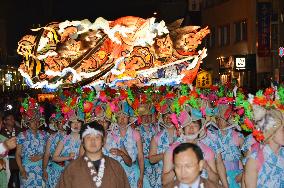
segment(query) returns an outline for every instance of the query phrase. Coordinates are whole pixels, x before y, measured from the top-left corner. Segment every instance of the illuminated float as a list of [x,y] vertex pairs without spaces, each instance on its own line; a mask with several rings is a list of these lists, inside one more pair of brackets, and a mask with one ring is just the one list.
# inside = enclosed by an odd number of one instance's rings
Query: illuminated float
[[133,85],[142,86],[154,84],[158,85],[191,84],[195,78],[202,60],[207,56],[206,49],[197,49],[203,39],[209,32],[208,28],[201,28],[197,26],[192,26],[180,27],[180,22],[176,22],[174,27],[167,27],[164,21],[159,22],[155,22],[155,18],[146,19],[128,16],[120,18],[114,21],[108,21],[101,17],[96,19],[94,23],[88,20],[76,21],[67,21],[59,23],[53,22],[41,28],[33,29],[34,35],[26,35],[19,41],[17,51],[24,59],[19,69],[27,84],[32,88],[41,88],[54,90],[60,87],[67,88],[71,87],[88,85],[97,86],[107,85],[111,87],[116,87],[124,85],[129,86]]

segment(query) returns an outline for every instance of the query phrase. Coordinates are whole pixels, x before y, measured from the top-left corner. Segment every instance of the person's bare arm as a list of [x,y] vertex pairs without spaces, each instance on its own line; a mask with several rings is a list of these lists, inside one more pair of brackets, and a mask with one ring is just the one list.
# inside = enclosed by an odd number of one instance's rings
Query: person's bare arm
[[163,153],[161,154],[157,154],[157,146],[158,148],[156,141],[155,142],[155,137],[153,137],[150,144],[149,159],[150,163],[154,164],[159,162],[159,161],[163,160]]
[[222,157],[221,153],[219,153],[218,155],[217,153],[216,161],[216,165],[218,174],[224,188],[228,188],[229,187],[227,179],[226,170]]
[[66,161],[71,160],[75,157],[71,155],[67,156],[60,156],[61,153],[63,149],[64,145],[62,141],[60,141],[57,146],[53,156],[52,160],[56,162],[62,162]]
[[45,180],[45,182],[48,178],[48,173],[46,171],[48,164],[50,156],[50,146],[51,144],[49,139],[46,145],[44,154],[43,159],[43,176]]
[[244,175],[245,177],[244,184],[245,182],[245,187],[252,188],[256,188],[257,186],[257,180],[258,176],[257,167],[257,161],[254,159],[253,158],[249,158],[245,166],[245,171]]
[[240,144],[239,146],[241,149],[244,143],[244,139],[240,137],[239,140],[239,144]]
[[144,170],[144,160],[143,147],[141,139],[141,137],[139,134],[139,138],[137,140],[138,156],[138,161],[140,172],[140,174],[138,182],[138,188],[142,188],[143,186]]
[[162,184],[165,185],[166,185],[174,180],[175,174],[173,169],[172,156],[171,157],[172,153],[171,152],[167,152],[164,154],[163,161],[163,167],[162,180]]
[[19,170],[21,174],[21,176],[25,179],[27,179],[27,174],[23,165],[22,164],[21,154],[22,152],[22,145],[20,144],[19,143],[16,147],[16,152],[15,156],[17,164],[19,168]]
[[216,169],[215,159],[207,161],[204,162],[208,164],[204,166],[206,167],[205,168],[207,171],[208,175],[208,179],[218,184],[219,182],[219,177],[217,173],[217,167]]
[[119,149],[115,148],[111,148],[113,149],[110,149],[110,153],[113,155],[116,155],[122,157],[122,158],[124,162],[127,166],[132,166],[132,160],[125,148]]

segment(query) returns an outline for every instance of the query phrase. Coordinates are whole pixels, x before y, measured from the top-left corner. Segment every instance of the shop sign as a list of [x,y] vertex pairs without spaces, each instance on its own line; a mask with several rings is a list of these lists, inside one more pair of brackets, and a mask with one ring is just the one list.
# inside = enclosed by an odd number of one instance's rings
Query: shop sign
[[238,70],[242,70],[246,69],[246,58],[244,57],[236,57],[235,60],[235,68]]
[[258,50],[258,56],[262,57],[266,57],[271,55],[270,41],[271,35],[270,37],[271,29],[271,25],[270,27],[271,22],[271,18],[272,6],[271,2],[258,2],[257,5],[257,13],[258,19],[257,17],[258,25],[258,47],[257,52]]

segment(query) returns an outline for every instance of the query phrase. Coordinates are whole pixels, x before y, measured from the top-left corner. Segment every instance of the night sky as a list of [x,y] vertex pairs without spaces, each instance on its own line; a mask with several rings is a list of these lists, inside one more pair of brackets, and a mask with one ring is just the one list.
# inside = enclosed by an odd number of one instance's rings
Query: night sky
[[43,26],[48,23],[54,21],[77,20],[81,20],[86,18],[93,22],[96,18],[101,16],[111,20],[124,16],[130,15],[144,17],[151,17],[156,10],[156,4],[154,0],[98,0],[80,0],[76,1],[72,0],[23,0],[0,0],[1,1],[7,1],[2,8],[2,13],[0,15],[7,21],[7,37],[8,53],[13,54],[21,37],[27,34],[31,33],[30,29],[36,27],[40,24]]

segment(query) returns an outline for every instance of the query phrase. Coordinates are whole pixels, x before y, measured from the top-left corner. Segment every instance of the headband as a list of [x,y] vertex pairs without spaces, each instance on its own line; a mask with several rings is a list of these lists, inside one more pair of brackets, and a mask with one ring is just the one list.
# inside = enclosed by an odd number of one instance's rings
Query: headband
[[91,128],[88,126],[86,130],[83,132],[82,137],[83,138],[88,135],[90,134],[95,135],[99,135],[103,136],[103,133],[99,131],[94,129],[95,128]]

